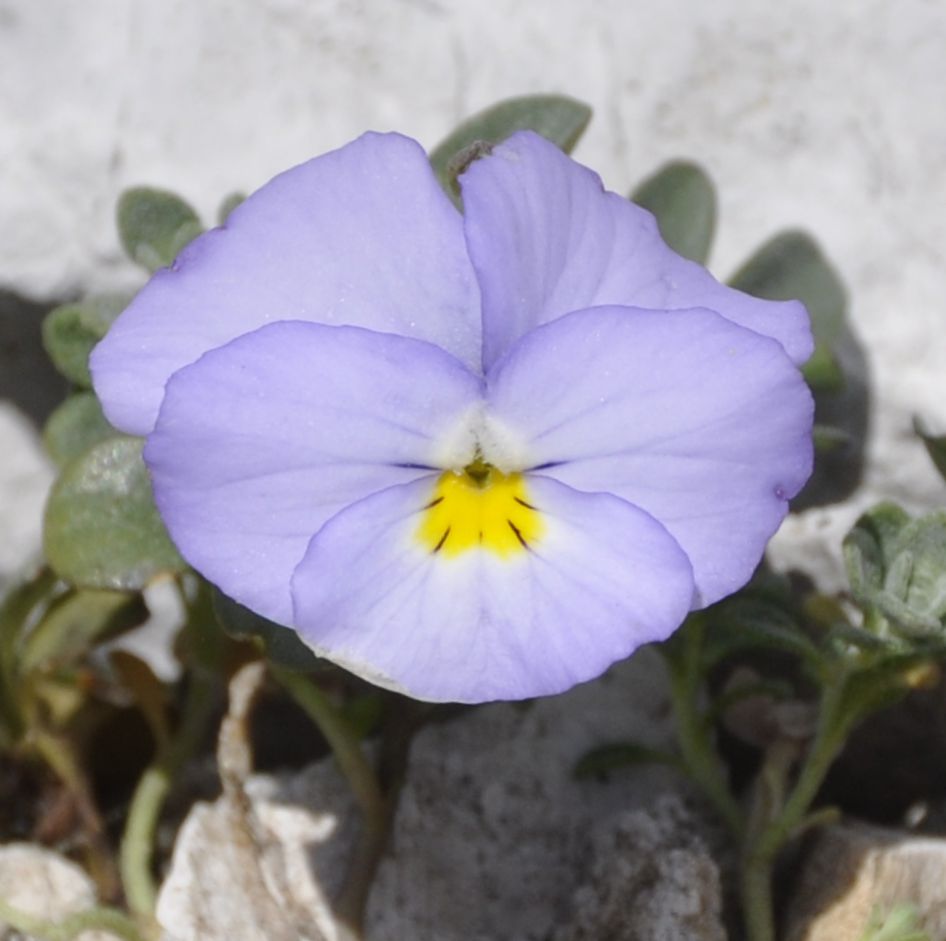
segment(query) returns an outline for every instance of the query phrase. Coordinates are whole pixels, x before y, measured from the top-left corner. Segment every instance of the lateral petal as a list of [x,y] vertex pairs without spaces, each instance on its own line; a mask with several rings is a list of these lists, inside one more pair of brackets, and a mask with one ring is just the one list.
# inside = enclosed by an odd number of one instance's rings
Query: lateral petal
[[455,359],[430,343],[349,327],[330,327],[296,321],[269,325],[210,352],[171,377],[155,430],[144,449],[159,510],[176,545],[190,564],[234,599],[278,623],[291,624],[290,578],[314,533],[340,509],[376,491],[432,473],[438,442],[482,396],[482,381]]
[[653,215],[614,193],[605,191],[599,177],[537,134],[523,130],[496,147],[490,156],[475,161],[461,178],[467,242],[481,288],[484,332],[484,367],[488,369],[515,340],[533,328],[576,310],[609,304],[656,309],[708,308],[741,325],[779,341],[791,359],[800,363],[810,356],[813,346],[807,314],[801,303],[761,300],[720,284],[705,268],[674,253],[661,238]]
[[94,351],[90,362],[95,387],[111,423],[130,434],[147,435],[153,426],[169,376],[207,351],[272,321],[289,320],[357,326],[434,342],[476,369],[480,364],[480,315],[477,285],[466,253],[461,218],[439,188],[422,147],[401,135],[368,133],[344,147],[282,173],[236,208],[222,227],[205,234],[188,246],[170,268],[157,272]]
[[793,498],[811,473],[813,402],[801,375],[776,342],[732,323],[710,311],[650,311],[625,308],[598,308],[571,314],[539,328],[519,340],[487,376],[489,410],[527,443],[532,466],[581,491],[608,491],[647,511],[663,524],[683,548],[693,565],[700,606],[712,603],[747,582]]
[[661,525],[642,511],[609,494],[581,494],[553,480],[538,475],[527,479],[529,495],[543,521],[543,537],[516,555],[501,555],[480,547],[446,558],[416,538],[435,484],[422,479],[378,493],[337,514],[312,541],[293,578],[296,626],[304,640],[318,652],[376,683],[425,700],[468,702],[526,698],[558,692],[594,677],[644,643],[667,637],[685,617],[693,595],[692,571],[684,553]]

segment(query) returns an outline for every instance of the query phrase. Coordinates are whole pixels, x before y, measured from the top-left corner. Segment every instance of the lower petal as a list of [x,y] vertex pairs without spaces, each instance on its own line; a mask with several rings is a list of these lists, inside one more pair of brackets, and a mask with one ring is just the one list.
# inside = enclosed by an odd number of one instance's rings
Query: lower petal
[[583,494],[546,477],[532,476],[525,481],[529,500],[542,519],[541,536],[518,553],[499,553],[478,546],[448,557],[419,537],[436,483],[430,478],[391,488],[342,511],[317,534],[292,579],[296,626],[304,640],[318,652],[374,682],[423,700],[469,702],[526,698],[559,692],[595,676],[645,643],[665,638],[678,626],[690,608],[694,587],[689,561],[674,539],[650,515],[608,494]]

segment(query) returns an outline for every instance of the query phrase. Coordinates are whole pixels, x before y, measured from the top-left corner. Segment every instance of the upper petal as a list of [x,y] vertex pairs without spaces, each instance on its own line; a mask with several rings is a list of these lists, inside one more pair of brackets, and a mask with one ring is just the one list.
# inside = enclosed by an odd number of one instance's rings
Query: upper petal
[[296,623],[301,635],[316,651],[379,684],[424,700],[470,702],[526,698],[558,692],[594,677],[644,643],[665,638],[679,625],[689,609],[693,588],[692,573],[684,553],[661,525],[643,512],[608,494],[582,494],[538,475],[527,480],[529,499],[543,519],[543,536],[527,550],[505,557],[479,547],[449,558],[431,549],[415,537],[435,484],[424,479],[378,493],[346,509],[328,523],[313,540],[293,579]]
[[748,581],[766,546],[811,470],[813,402],[801,375],[776,342],[733,324],[710,311],[650,311],[621,308],[600,308],[574,313],[526,334],[487,375],[489,410],[526,441],[532,465],[582,491],[608,491],[647,511],[664,525],[686,552],[693,566],[699,605],[709,604]]
[[341,508],[383,488],[428,474],[438,441],[481,396],[482,381],[451,356],[429,343],[355,328],[287,322],[265,326],[209,353],[171,377],[157,424],[145,448],[157,504],[172,537],[186,560],[233,598],[276,622],[291,624],[290,578],[314,533]]
[[653,215],[614,193],[605,191],[597,174],[575,162],[539,135],[523,130],[495,148],[490,156],[475,162],[461,178],[467,242],[481,287],[484,331],[484,365],[487,369],[518,337],[534,327],[575,310],[604,305],[622,305],[655,309],[708,308],[741,325],[779,341],[793,361],[804,362],[813,348],[807,313],[801,303],[760,300],[720,284],[701,266],[674,253],[661,238]]
[[360,326],[434,342],[476,369],[480,363],[480,324],[478,291],[465,247],[460,216],[443,194],[430,169],[426,155],[417,143],[400,135],[369,133],[344,147],[280,174],[233,211],[224,226],[207,233],[187,247],[171,268],[157,272],[94,351],[90,362],[95,386],[110,422],[125,431],[143,435],[151,431],[169,376],[207,351],[269,322],[289,319]]

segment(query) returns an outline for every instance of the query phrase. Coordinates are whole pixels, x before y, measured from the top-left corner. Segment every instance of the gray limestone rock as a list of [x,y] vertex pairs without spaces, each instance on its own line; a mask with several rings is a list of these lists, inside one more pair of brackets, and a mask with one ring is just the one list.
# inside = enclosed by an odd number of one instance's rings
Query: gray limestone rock
[[[632,816],[629,824],[616,814],[652,802],[653,795],[679,787],[680,781],[666,770],[639,768],[604,782],[574,779],[573,765],[590,747],[634,737],[658,746],[670,736],[660,669],[652,652],[646,650],[600,679],[562,695],[523,705],[498,704],[474,709],[451,721],[425,728],[415,741],[388,854],[380,867],[367,910],[367,934],[371,941],[436,938],[440,941],[544,941],[572,918],[573,898],[587,854],[589,832],[618,826],[610,851],[601,843],[601,866],[627,865],[633,851],[626,841],[647,826]],[[330,760],[292,774],[252,777],[246,785],[252,827],[235,826],[225,799],[194,809],[180,834],[169,875],[160,895],[158,914],[168,941],[210,941],[237,938],[235,922],[266,924],[261,913],[276,900],[283,915],[299,911],[331,941],[331,923],[324,906],[338,888],[357,821],[353,803]],[[681,814],[662,809],[652,825],[652,846],[665,835],[675,853],[667,865],[681,865],[678,879],[698,878],[700,887],[713,885],[713,865],[681,831]],[[668,886],[667,903],[679,908],[679,923],[713,908],[712,893],[685,898]],[[248,838],[255,842],[257,863],[239,862]],[[656,921],[660,898],[650,899]]]
[[567,924],[556,932],[554,941],[726,941],[721,916],[722,902],[719,870],[699,834],[699,825],[678,797],[668,795],[647,809],[624,813],[600,826],[593,842],[592,861],[584,881],[573,897],[574,912]]

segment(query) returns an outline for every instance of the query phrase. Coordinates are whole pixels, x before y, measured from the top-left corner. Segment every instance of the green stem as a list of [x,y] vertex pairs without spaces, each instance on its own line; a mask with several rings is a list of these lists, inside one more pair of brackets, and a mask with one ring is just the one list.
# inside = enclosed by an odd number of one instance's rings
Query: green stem
[[352,790],[362,812],[363,825],[352,854],[345,883],[336,903],[336,914],[344,929],[346,939],[361,939],[365,905],[378,863],[387,844],[396,796],[396,788],[383,792],[376,773],[365,756],[357,736],[319,688],[304,674],[269,664],[272,674],[309,716],[323,734]]
[[845,683],[845,677],[839,677],[837,682],[824,688],[819,709],[819,722],[815,737],[808,751],[790,795],[776,818],[772,820],[758,844],[758,852],[773,859],[780,850],[794,835],[796,830],[803,822],[834,760],[842,747],[847,729],[845,724],[840,721],[837,713]]
[[743,917],[746,941],[775,941],[774,912],[772,894],[772,862],[754,858],[749,858],[743,862],[740,889],[743,907]]
[[307,714],[319,729],[329,745],[361,808],[367,819],[372,819],[377,816],[383,802],[381,791],[374,771],[365,756],[357,736],[342,715],[338,712],[319,688],[305,674],[269,664],[271,674]]
[[60,922],[51,922],[22,911],[0,898],[0,923],[8,925],[18,932],[45,941],[71,941],[85,931],[105,931],[125,941],[144,941],[144,937],[134,922],[127,915],[115,909],[98,907],[64,917]]
[[153,918],[157,893],[152,868],[152,861],[156,830],[165,801],[177,774],[198,749],[215,703],[214,688],[210,675],[199,669],[191,672],[191,684],[179,728],[140,779],[132,798],[121,842],[119,863],[123,886],[129,907],[134,914],[145,919]]
[[741,835],[744,824],[739,806],[729,789],[725,772],[714,747],[709,726],[705,721],[698,704],[698,698],[702,684],[699,669],[704,627],[696,617],[687,627],[682,641],[684,645],[683,655],[667,658],[672,708],[674,712],[681,757],[686,772],[703,791],[736,838]]
[[806,823],[809,809],[843,743],[846,727],[837,713],[845,685],[845,677],[839,677],[836,682],[823,688],[819,712],[818,728],[788,798],[784,799],[784,789],[793,761],[790,748],[773,747],[760,774],[753,809],[745,835],[740,885],[746,941],[772,941],[776,938],[772,893],[772,877],[778,854]]
[[[430,717],[433,707],[429,704],[416,702],[394,694],[387,699],[382,726],[377,775],[383,800],[379,815],[370,825],[365,827],[349,861],[343,886],[336,900],[335,908],[340,922],[346,925],[354,939],[362,938],[364,914],[372,885],[391,832],[403,782],[406,776],[410,750],[415,734]],[[340,941],[350,941],[348,935]]]

